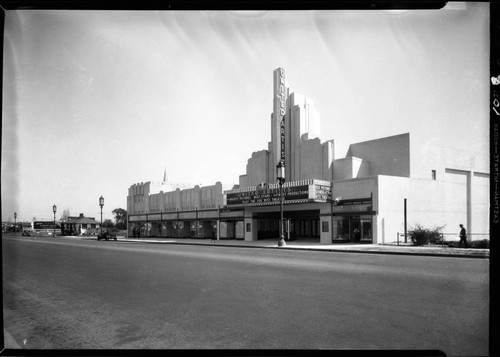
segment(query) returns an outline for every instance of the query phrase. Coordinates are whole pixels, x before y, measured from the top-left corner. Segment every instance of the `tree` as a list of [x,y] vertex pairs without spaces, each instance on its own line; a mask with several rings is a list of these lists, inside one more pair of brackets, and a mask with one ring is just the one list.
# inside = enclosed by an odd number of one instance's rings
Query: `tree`
[[69,208],[65,208],[63,212],[60,219],[62,221],[66,221],[70,215],[70,211]]
[[121,208],[116,208],[118,209],[114,209],[112,212],[115,216],[115,225],[117,229],[122,229],[120,230],[126,229],[127,225],[127,211]]
[[113,223],[110,219],[106,219],[106,221],[105,219],[102,225],[103,228],[114,228],[114,224]]

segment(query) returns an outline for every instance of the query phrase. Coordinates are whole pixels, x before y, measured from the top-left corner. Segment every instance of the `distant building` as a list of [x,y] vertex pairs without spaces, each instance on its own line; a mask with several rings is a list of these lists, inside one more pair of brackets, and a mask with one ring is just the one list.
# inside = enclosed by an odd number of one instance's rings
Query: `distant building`
[[[201,187],[197,185],[191,188],[185,188],[188,186],[181,184],[174,184],[167,182],[151,182],[133,184],[129,189],[129,194],[127,198],[127,208],[129,223],[129,235],[139,234],[143,236],[196,237],[211,237],[216,228],[220,210],[223,206],[223,190],[230,188],[219,182],[212,186]],[[226,220],[219,229],[223,237],[235,238],[234,225],[229,224],[230,228],[226,228]],[[234,223],[232,217],[229,223]],[[244,238],[241,233],[238,238]]]
[[94,217],[85,217],[83,213],[78,216],[69,216],[66,220],[61,222],[61,230],[63,235],[95,235],[99,233],[100,226],[100,222],[96,221]]
[[426,227],[445,226],[444,232],[456,232],[460,223],[464,224],[474,240],[474,234],[489,233],[489,168],[468,151],[430,145],[428,141],[415,135],[408,133],[357,143],[346,146],[335,140],[320,142],[320,118],[314,107],[313,101],[292,91],[285,79],[284,69],[274,70],[274,100],[271,118],[271,140],[267,149],[253,153],[246,166],[246,173],[240,176],[238,188],[223,188],[220,182],[212,186],[183,189],[165,183],[147,182],[130,186],[127,207],[129,215],[129,233],[134,229],[139,229],[142,235],[173,237],[214,237],[254,240],[279,237],[279,192],[275,168],[282,159],[286,166],[285,198],[284,211],[290,238],[315,239],[327,245],[333,242],[382,243],[396,241],[399,233],[404,231],[404,200],[407,202],[407,221],[409,226],[419,223]]

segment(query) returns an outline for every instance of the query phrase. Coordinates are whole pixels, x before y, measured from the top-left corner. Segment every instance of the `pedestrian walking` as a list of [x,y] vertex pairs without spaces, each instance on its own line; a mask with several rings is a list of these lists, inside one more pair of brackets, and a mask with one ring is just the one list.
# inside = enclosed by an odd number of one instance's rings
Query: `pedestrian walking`
[[214,228],[212,228],[211,239],[211,243],[214,244],[216,243],[216,229]]
[[460,239],[459,244],[458,246],[461,247],[463,241],[464,245],[464,248],[467,248],[467,238],[466,231],[465,227],[461,224],[459,224],[460,229],[459,236]]
[[360,230],[356,227],[353,232],[354,234],[354,241],[356,242],[360,242],[361,236]]

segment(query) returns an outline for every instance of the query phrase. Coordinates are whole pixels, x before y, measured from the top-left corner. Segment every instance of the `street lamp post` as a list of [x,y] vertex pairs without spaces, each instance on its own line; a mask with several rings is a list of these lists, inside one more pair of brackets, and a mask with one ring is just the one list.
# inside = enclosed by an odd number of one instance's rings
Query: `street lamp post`
[[[333,207],[336,206],[337,206],[341,199],[341,197],[337,197],[333,200],[331,200],[331,241],[333,242],[334,235],[333,228]],[[332,189],[333,191],[333,188]],[[332,193],[333,195],[333,192]]]
[[57,209],[57,207],[54,203],[53,207],[54,221],[54,238],[56,235],[56,219],[55,217]]
[[102,209],[104,205],[104,199],[102,195],[101,196],[99,199],[99,203],[101,210],[101,218],[100,231],[101,236],[102,234]]
[[283,208],[283,185],[285,181],[285,166],[284,164],[281,160],[277,166],[277,178],[279,183],[280,193],[280,239],[278,242],[278,246],[281,247],[286,245],[284,237],[284,229]]
[[16,224],[17,216],[17,212],[14,212],[14,217],[15,221],[14,228],[14,232],[18,231],[17,230],[17,222]]

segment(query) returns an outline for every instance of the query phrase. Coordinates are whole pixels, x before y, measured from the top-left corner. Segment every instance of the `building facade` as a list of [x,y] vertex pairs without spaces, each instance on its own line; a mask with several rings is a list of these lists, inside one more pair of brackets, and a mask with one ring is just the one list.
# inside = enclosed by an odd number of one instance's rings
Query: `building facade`
[[61,228],[61,232],[65,235],[98,235],[100,228],[100,222],[96,221],[94,217],[85,217],[83,213],[78,216],[70,216],[65,220],[60,222]]
[[285,163],[284,212],[287,239],[296,238],[318,240],[325,245],[333,242],[374,243],[386,243],[396,241],[399,233],[404,232],[404,203],[407,207],[406,219],[409,228],[418,223],[428,228],[443,227],[443,232],[456,232],[459,223],[465,224],[473,239],[482,239],[489,231],[489,168],[469,152],[432,145],[424,138],[408,133],[357,143],[345,146],[332,139],[322,143],[320,136],[320,118],[311,99],[294,92],[288,85],[282,67],[273,72],[274,97],[271,118],[271,139],[266,150],[254,152],[247,162],[246,173],[240,176],[238,187],[228,188],[217,182],[214,186],[188,188],[175,186],[165,181],[135,184],[130,187],[127,199],[127,210],[129,214],[129,233],[138,228],[143,236],[221,238],[253,240],[279,237],[280,211],[280,199],[276,167],[279,162]]

